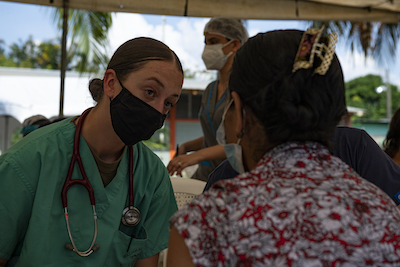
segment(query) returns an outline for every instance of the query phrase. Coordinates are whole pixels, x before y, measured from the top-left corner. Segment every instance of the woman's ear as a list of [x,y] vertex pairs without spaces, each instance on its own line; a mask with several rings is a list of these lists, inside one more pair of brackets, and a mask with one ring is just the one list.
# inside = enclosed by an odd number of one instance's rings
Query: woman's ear
[[238,39],[234,39],[232,43],[233,45],[234,43],[234,45],[232,49],[235,53],[240,47],[240,41]]
[[119,94],[119,93],[122,89],[120,84],[116,75],[116,72],[112,69],[107,69],[104,75],[103,83],[104,93],[109,99],[112,99]]
[[234,102],[235,115],[237,119],[236,122],[235,132],[237,137],[239,138],[243,135],[244,129],[244,119],[242,109],[242,102],[237,92],[233,92],[232,91],[231,96]]

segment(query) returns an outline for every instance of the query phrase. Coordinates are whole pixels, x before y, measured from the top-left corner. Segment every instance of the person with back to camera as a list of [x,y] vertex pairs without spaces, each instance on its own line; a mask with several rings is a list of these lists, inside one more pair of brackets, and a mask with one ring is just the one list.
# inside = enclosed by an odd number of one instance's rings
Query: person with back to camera
[[[236,19],[214,17],[206,25],[204,31],[205,41],[205,45],[202,58],[208,70],[218,70],[218,80],[213,82],[208,85],[202,97],[202,102],[199,115],[203,136],[197,139],[181,144],[177,152],[177,156],[171,160],[167,167],[170,175],[176,173],[180,176],[183,169],[192,165],[199,164],[197,169],[192,178],[200,180],[207,181],[208,176],[222,161],[226,156],[223,147],[219,145],[216,140],[216,131],[221,121],[221,117],[225,106],[228,102],[228,81],[232,62],[237,50],[245,43],[248,38],[248,34],[246,29],[240,20]],[[189,154],[186,153],[196,151]]]
[[97,104],[79,116],[61,121],[34,131],[0,157],[0,266],[137,266],[157,266],[159,253],[168,245],[168,220],[177,208],[168,172],[159,158],[140,141],[148,139],[163,125],[165,117],[180,96],[183,80],[182,66],[176,54],[160,41],[142,37],[127,41],[118,48],[112,57],[105,72],[103,80],[95,79],[90,82],[89,88]]
[[[344,162],[330,154],[332,135],[339,120],[346,112],[343,76],[339,61],[334,53],[336,34],[324,36],[322,29],[310,29],[305,32],[296,30],[274,31],[261,34],[251,38],[238,51],[233,64],[229,84],[232,101],[228,104],[217,134],[219,140],[243,157],[237,157],[237,165],[242,165],[246,171],[232,179],[222,180],[175,213],[171,219],[171,229],[168,253],[168,266],[381,266],[397,266],[400,261],[400,213],[393,201],[379,188],[362,178]],[[236,135],[240,140],[236,145]]]
[[396,111],[392,118],[389,126],[389,130],[383,143],[383,148],[386,153],[393,159],[396,164],[400,166],[400,108],[396,110]]
[[51,124],[50,120],[45,117],[41,115],[34,115],[25,119],[22,125],[23,129],[22,127],[21,133],[24,138],[26,136],[30,133],[37,129],[45,126]]

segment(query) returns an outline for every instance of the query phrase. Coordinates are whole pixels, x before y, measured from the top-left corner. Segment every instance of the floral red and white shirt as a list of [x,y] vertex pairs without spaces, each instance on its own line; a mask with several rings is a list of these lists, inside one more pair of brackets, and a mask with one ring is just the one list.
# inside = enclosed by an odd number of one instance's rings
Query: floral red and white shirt
[[208,191],[196,198],[180,210],[171,218],[171,222],[183,237],[196,266],[310,266],[314,267],[337,266],[344,267],[367,266],[400,266],[400,213],[390,197],[373,184],[365,180],[338,158],[331,155],[325,147],[313,142],[301,143],[291,142],[279,146],[268,152],[253,170],[229,180],[223,180],[216,184]]

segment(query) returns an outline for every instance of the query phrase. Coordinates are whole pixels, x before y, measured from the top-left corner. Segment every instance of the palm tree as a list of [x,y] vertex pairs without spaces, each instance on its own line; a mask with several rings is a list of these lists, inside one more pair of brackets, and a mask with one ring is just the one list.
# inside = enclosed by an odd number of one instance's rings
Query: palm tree
[[77,65],[81,72],[87,71],[94,72],[99,72],[100,67],[104,69],[108,61],[108,58],[106,53],[108,45],[107,33],[112,24],[111,13],[77,10],[68,11],[68,1],[63,1],[64,5],[64,8],[55,9],[54,17],[58,22],[58,27],[62,29],[62,47],[61,70],[60,102],[59,117],[63,117],[64,101],[65,77],[67,52],[66,49],[66,43],[68,28],[72,28],[71,48],[75,43],[75,39],[78,38],[77,49],[72,49],[68,52],[80,55],[80,60],[78,60]]
[[323,24],[328,28],[334,31],[347,40],[346,45],[350,48],[352,52],[357,51],[361,51],[364,53],[365,57],[370,56],[374,58],[380,66],[388,68],[394,62],[397,44],[400,36],[400,24],[392,23],[374,22],[366,21],[362,22],[340,21],[329,21],[325,22],[319,21],[312,22],[313,27],[319,27]]
[[[112,24],[111,13],[71,9],[68,15],[68,29],[71,29],[71,44],[67,53],[70,55],[73,54],[78,55],[79,60],[75,63],[75,67],[78,71],[96,73],[106,68],[108,62],[107,49],[109,44],[108,39],[108,32]],[[61,31],[63,27],[63,18],[64,8],[56,8],[54,11],[54,17],[57,22],[58,27]]]

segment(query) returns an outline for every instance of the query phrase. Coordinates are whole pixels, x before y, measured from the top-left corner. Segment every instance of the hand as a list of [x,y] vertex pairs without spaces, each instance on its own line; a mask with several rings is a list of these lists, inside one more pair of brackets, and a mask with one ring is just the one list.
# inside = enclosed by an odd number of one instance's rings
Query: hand
[[182,170],[187,167],[190,166],[197,164],[199,162],[196,156],[197,156],[195,151],[194,153],[186,155],[180,155],[173,158],[169,163],[167,167],[168,172],[171,176],[175,174],[175,171],[178,176],[182,176]]

